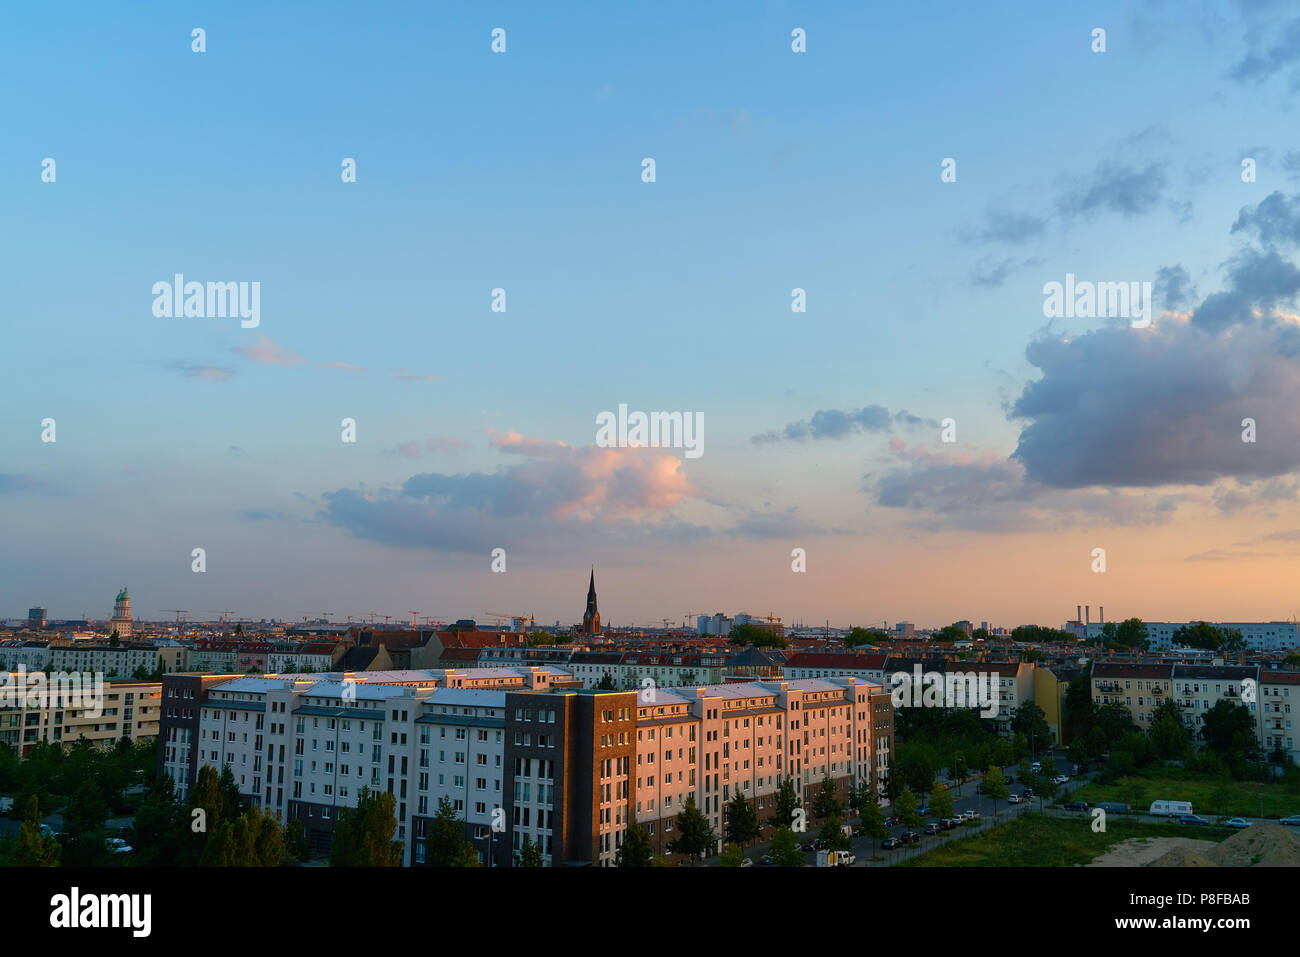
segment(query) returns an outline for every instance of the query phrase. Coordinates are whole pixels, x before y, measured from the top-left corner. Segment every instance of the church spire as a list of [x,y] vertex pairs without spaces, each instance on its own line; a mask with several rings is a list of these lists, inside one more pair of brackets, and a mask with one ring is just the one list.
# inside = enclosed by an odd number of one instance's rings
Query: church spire
[[597,598],[594,581],[594,564],[592,567],[587,598],[586,609],[584,613],[581,634],[588,635],[598,635],[602,633],[597,602]]

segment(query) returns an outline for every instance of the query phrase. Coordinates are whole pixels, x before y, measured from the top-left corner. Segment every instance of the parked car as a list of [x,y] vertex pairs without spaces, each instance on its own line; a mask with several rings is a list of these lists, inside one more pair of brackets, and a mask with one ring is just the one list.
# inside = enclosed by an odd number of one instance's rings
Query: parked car
[[1027,787],[1023,789],[1021,796],[1026,799],[1034,797],[1035,793],[1032,788]]
[[1153,815],[1164,816],[1191,815],[1193,811],[1192,804],[1186,801],[1170,800],[1156,800],[1150,806],[1149,813]]
[[918,808],[916,813],[920,816],[925,816],[931,813],[931,808],[927,805]]
[[838,852],[835,866],[850,866],[856,863],[856,855],[851,852]]
[[899,817],[895,815],[891,815],[885,819],[886,826],[892,827],[900,824],[901,822]]
[[962,823],[962,819],[958,817],[944,819],[941,823],[945,830],[950,830],[959,827]]
[[1076,811],[1089,811],[1089,806],[1088,802],[1074,801],[1064,803],[1062,806],[1065,810]]
[[926,835],[933,835],[938,833],[941,825],[937,822],[929,822],[924,826],[923,830]]
[[44,836],[57,837],[59,833],[50,826],[46,824],[41,824],[39,827],[40,833]]
[[1180,824],[1199,825],[1208,826],[1208,820],[1200,816],[1191,814],[1183,814],[1178,819]]
[[1058,785],[1062,785],[1068,782],[1071,779],[1066,775],[1062,774],[1054,777],[1054,783]]
[[894,849],[902,847],[905,843],[902,837],[888,837],[882,841],[881,845],[882,849]]
[[1300,815],[1293,815],[1279,819],[1280,824],[1292,826],[1300,826]]
[[761,866],[771,866],[775,865],[776,861],[772,855],[768,854],[763,856],[759,862]]
[[1033,772],[1037,772],[1041,771],[1041,762],[1036,761],[1031,764],[1030,768]]
[[1008,803],[1013,804],[1017,804],[1021,803],[1021,797],[1017,795],[1013,794],[1008,797]]
[[1253,822],[1238,817],[1234,817],[1224,822],[1224,826],[1231,828],[1242,829],[1253,826]]
[[974,821],[979,820],[981,816],[979,810],[971,810],[964,812],[963,816],[969,821]]
[[130,853],[134,850],[123,838],[112,838],[107,841],[108,849],[113,853],[119,854]]
[[910,831],[901,836],[905,844],[915,844],[919,843],[921,836],[918,832]]
[[1010,784],[1015,784],[1015,778],[1013,774],[1005,774],[1005,783]]

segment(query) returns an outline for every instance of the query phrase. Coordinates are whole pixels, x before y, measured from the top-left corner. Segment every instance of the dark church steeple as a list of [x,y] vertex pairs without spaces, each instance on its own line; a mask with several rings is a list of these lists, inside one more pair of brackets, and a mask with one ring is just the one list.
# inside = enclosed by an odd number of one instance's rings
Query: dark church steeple
[[594,581],[594,564],[592,568],[587,601],[580,633],[584,635],[601,635],[601,623],[597,605],[597,598]]

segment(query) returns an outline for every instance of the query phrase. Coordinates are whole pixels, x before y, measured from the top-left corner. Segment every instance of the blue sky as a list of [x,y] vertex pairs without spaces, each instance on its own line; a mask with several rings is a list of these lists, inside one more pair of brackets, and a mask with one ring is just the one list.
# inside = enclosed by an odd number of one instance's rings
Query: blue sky
[[[1288,555],[1241,544],[1289,528],[1293,462],[1284,454],[1263,466],[1222,461],[1195,482],[1168,460],[1044,493],[1044,461],[1002,476],[1026,426],[1069,431],[1069,417],[1008,418],[1008,410],[1042,372],[1025,355],[1044,330],[1041,285],[1069,273],[1106,280],[1150,279],[1179,267],[1197,292],[1184,313],[1231,282],[1223,266],[1253,239],[1233,226],[1244,208],[1295,190],[1289,99],[1299,58],[1285,4],[947,4],[879,11],[840,5],[663,4],[603,11],[519,4],[322,4],[15,9],[0,58],[5,286],[0,522],[7,534],[2,615],[44,602],[54,615],[102,614],[124,580],[148,617],[165,607],[236,608],[251,616],[406,610],[460,617],[512,603],[548,621],[580,616],[586,565],[598,563],[607,617],[644,621],[719,608],[832,620],[1057,620],[1088,599],[1145,617],[1289,615]],[[636,451],[609,476],[593,466],[594,415],[619,405],[702,412],[707,453],[670,474]],[[187,279],[261,282],[261,324],[153,317],[151,285],[180,271]],[[879,406],[926,423],[762,445],[752,438],[830,411]],[[1124,451],[1124,416],[1075,408],[1081,446]],[[499,444],[508,432],[569,447],[556,472]],[[1098,579],[1078,555],[1110,542],[1124,574]],[[1168,344],[1104,391],[1158,379]],[[1215,417],[1195,404],[1174,406],[1163,426],[1198,428]],[[431,474],[446,498],[415,501],[403,483]],[[1094,340],[1097,357],[1134,354],[1114,330]],[[506,576],[488,573],[487,549],[501,545],[514,557]],[[1231,368],[1240,338],[1219,340],[1208,365]],[[1231,595],[1204,602],[1204,582],[1241,576]],[[956,418],[960,448],[944,449],[933,422]],[[962,454],[936,491],[930,456]],[[1067,320],[1051,336],[1082,336],[1104,324]],[[803,579],[788,570],[794,546],[814,556]],[[1251,370],[1280,347],[1268,340],[1240,361]],[[208,572],[190,573],[190,548],[208,548]],[[358,420],[357,445],[339,442],[341,418]],[[39,442],[43,417],[58,420],[58,443]],[[791,288],[807,289],[808,313],[790,312]],[[358,183],[340,183],[342,158],[356,158]],[[1241,182],[1242,157],[1258,159],[1258,182]],[[957,183],[940,183],[942,158],[957,159]],[[792,28],[807,30],[808,53],[790,52]],[[489,311],[492,288],[507,290],[508,312]],[[492,28],[507,30],[507,53],[490,52]],[[57,183],[40,182],[42,158],[57,160]],[[1107,29],[1107,52],[1090,52],[1092,28]],[[207,53],[190,52],[192,28],[206,29]],[[1290,396],[1287,365],[1266,395]],[[992,580],[988,556],[1017,556]],[[657,160],[657,182],[640,181],[645,156]]]

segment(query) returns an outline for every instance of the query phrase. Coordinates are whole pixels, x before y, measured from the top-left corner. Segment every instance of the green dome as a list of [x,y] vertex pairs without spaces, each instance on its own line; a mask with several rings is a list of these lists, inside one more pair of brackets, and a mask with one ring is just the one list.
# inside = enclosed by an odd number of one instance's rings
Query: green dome
[[116,597],[116,601],[129,600],[130,596],[125,586],[121,590]]

